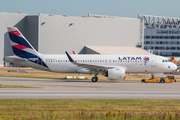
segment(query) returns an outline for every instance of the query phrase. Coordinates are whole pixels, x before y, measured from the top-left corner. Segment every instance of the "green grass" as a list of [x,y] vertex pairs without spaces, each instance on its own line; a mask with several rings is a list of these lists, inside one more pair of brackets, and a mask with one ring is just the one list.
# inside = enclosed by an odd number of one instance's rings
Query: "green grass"
[[37,87],[28,86],[18,85],[4,85],[0,84],[0,88],[39,88]]
[[142,119],[151,120],[161,120],[164,116],[167,120],[168,119],[170,118],[175,119],[175,118],[180,119],[180,100],[118,100],[114,99],[106,100],[100,99],[94,100],[84,99],[86,100],[76,99],[50,99],[40,99],[36,100],[22,99],[0,99],[0,118],[7,119],[10,117],[10,119],[16,118],[15,119],[50,119],[73,119],[71,120],[78,119],[85,119],[83,120],[90,119],[99,119],[103,120],[105,119],[109,120],[110,119],[114,120],[125,119],[125,118],[128,120],[132,119],[137,120]]

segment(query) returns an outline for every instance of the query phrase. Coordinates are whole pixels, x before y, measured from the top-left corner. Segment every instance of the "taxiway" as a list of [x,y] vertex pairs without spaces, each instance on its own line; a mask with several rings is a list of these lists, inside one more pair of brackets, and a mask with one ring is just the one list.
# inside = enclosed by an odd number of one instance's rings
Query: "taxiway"
[[180,92],[179,85],[180,87],[180,82],[174,83],[143,83],[136,81],[99,81],[95,83],[93,83],[89,80],[72,80],[50,79],[29,78],[11,77],[0,77],[0,84],[7,85],[20,85],[37,87],[39,88],[0,88],[0,99],[180,99]]

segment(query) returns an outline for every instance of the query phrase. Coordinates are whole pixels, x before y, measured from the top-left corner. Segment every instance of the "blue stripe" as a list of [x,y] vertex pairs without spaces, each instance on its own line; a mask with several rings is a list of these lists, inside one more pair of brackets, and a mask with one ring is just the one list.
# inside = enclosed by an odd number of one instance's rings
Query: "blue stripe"
[[32,48],[26,40],[21,37],[18,36],[11,33],[9,33],[10,39],[14,42],[27,47],[32,49]]
[[[43,66],[48,68],[48,67],[41,58],[36,55],[29,53],[21,55],[19,57],[28,59],[28,60],[32,62]],[[33,60],[33,58],[34,58],[34,59]]]
[[29,54],[27,52],[14,47],[12,47],[14,54],[18,56],[25,54]]
[[[36,55],[32,54],[22,50],[18,49],[14,47],[12,47],[13,49],[14,54],[18,56],[18,57],[25,58],[32,62],[43,66],[48,68],[48,67],[41,58]],[[35,60],[31,59],[33,58],[37,59]]]

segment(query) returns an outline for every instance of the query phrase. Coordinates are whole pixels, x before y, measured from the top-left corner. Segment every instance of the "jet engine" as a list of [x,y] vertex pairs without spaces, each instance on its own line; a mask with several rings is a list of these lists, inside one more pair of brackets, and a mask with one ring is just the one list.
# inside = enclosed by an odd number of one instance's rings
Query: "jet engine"
[[108,77],[108,79],[125,79],[125,69],[123,68],[116,68],[114,69],[109,69],[106,71],[104,76]]

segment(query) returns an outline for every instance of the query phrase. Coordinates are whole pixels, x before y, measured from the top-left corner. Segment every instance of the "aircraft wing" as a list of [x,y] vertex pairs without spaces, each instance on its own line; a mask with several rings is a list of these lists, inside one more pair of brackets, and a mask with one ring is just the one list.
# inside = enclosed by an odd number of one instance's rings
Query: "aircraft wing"
[[117,66],[108,66],[96,65],[88,64],[78,63],[74,60],[73,59],[67,52],[65,52],[68,58],[71,63],[80,67],[84,67],[85,68],[97,70],[110,69],[117,68]]

